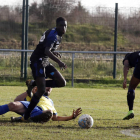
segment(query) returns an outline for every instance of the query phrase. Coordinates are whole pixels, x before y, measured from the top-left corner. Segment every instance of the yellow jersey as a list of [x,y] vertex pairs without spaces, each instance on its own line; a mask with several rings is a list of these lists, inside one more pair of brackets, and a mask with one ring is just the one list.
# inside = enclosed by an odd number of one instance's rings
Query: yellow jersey
[[[47,96],[43,95],[40,99],[38,104],[37,105],[37,106],[42,108],[43,112],[45,110],[52,110],[54,114],[57,114],[57,112],[55,108],[52,100]],[[28,96],[25,98],[27,99],[25,100],[30,102],[31,100],[32,99]]]

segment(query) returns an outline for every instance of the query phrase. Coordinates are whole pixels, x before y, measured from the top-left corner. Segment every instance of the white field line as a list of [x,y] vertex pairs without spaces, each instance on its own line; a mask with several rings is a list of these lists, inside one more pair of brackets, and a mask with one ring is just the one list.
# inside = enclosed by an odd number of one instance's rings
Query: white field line
[[138,138],[140,138],[140,135],[133,134],[137,131],[140,131],[140,129],[124,129],[126,130],[121,130],[120,132],[125,135],[128,136]]

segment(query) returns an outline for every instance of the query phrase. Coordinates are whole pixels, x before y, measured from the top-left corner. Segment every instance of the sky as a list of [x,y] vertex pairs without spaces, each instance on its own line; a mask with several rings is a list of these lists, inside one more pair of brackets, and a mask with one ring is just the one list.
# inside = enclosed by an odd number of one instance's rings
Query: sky
[[84,6],[89,7],[94,7],[98,6],[105,7],[115,7],[115,3],[118,3],[118,7],[127,7],[125,8],[129,7],[127,8],[132,7],[140,7],[140,0],[81,0],[81,2]]
[[[88,8],[89,7],[95,7],[99,6],[104,7],[115,7],[115,3],[118,3],[118,7],[127,7],[125,8],[129,7],[127,8],[132,7],[140,7],[140,0],[78,0],[81,1],[81,4],[86,7]],[[22,5],[23,0],[1,0],[0,5],[0,6],[7,5]],[[33,3],[34,1],[38,3],[42,1],[43,0],[29,0],[29,3]]]

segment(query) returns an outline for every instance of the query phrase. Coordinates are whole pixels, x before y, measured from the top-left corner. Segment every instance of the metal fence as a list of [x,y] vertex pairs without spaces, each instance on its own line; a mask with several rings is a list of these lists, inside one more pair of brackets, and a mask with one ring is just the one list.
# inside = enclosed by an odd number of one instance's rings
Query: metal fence
[[[92,81],[108,79],[113,79],[113,59],[114,59],[113,55],[116,54],[117,56],[117,62],[116,79],[118,80],[122,80],[123,78],[123,68],[122,61],[124,57],[124,55],[128,52],[116,52],[88,51],[58,51],[63,54],[62,55],[62,61],[66,63],[67,65],[67,69],[61,72],[67,81],[71,81],[71,85],[74,86],[74,81],[88,81],[88,82]],[[11,81],[16,79],[20,81],[21,75],[21,52],[26,52],[28,53],[28,57],[27,78],[32,78],[31,70],[29,64],[29,58],[33,50],[24,50],[0,49],[0,74],[1,72],[0,79],[6,80],[7,79],[11,80]],[[59,70],[60,70],[57,64],[51,61],[50,62]],[[132,73],[130,72],[128,76],[128,78],[130,78]]]

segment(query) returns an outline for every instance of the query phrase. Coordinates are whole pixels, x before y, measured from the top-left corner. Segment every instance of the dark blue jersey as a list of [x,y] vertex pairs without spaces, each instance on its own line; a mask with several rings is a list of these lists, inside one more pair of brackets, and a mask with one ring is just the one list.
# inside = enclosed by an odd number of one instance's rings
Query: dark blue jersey
[[140,57],[139,53],[140,55],[140,51],[138,51],[136,52],[126,54],[124,59],[123,62],[124,65],[124,61],[127,60],[128,60],[130,68],[131,67],[135,67],[135,66],[137,62],[138,57]]
[[48,30],[45,32],[44,33],[39,42],[39,43],[36,48],[32,54],[30,58],[30,61],[33,62],[39,60],[44,60],[45,58],[45,61],[48,57],[45,53],[45,48],[48,47],[52,52],[56,50],[60,44],[61,40],[62,37],[58,35],[57,30],[56,32],[56,28],[55,28]]

